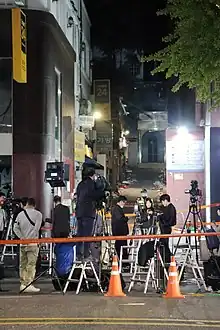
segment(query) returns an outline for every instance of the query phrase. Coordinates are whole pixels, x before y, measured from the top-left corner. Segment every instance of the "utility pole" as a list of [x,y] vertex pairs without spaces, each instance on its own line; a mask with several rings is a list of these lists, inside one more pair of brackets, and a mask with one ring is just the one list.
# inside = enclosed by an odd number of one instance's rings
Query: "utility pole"
[[[211,162],[210,155],[210,142],[211,122],[211,116],[210,107],[212,107],[212,98],[209,103],[208,101],[206,104],[205,125],[205,135],[204,139],[205,159],[205,199],[206,203],[205,203],[207,206],[211,204],[211,192],[210,171],[210,160]],[[206,222],[210,222],[211,220],[211,211],[210,207],[206,207]],[[211,95],[213,91],[213,82],[211,82],[210,87]]]
[[117,102],[114,102],[113,100],[112,109],[112,114],[113,134],[113,145],[112,164],[112,187],[115,188],[119,179],[119,160],[120,156],[119,143],[121,132],[119,116],[119,112],[117,108]]

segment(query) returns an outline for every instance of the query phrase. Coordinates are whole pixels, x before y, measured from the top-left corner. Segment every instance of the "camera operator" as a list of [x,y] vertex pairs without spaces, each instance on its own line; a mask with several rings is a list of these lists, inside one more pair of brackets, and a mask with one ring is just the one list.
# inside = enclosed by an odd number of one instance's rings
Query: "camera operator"
[[[124,196],[119,196],[121,197],[118,197],[117,203],[112,209],[112,218],[111,222],[112,228],[112,235],[115,236],[127,236],[129,233],[128,221],[128,217],[126,217],[123,209],[128,199]],[[116,241],[115,242],[115,249],[119,259],[120,255],[120,251],[122,246],[127,246],[127,240],[118,240]],[[122,259],[128,259],[128,253],[126,249],[123,249],[123,254]]]
[[[84,170],[83,180],[78,184],[76,192],[77,197],[76,204],[77,231],[77,235],[81,237],[88,237],[92,236],[94,224],[94,222],[96,215],[96,202],[103,198],[105,196],[105,192],[103,190],[97,189],[95,182],[96,177],[95,174],[95,170],[92,168],[88,168]],[[81,258],[86,259],[91,256],[90,246],[90,242],[81,242],[77,244],[77,257],[80,261]]]
[[[160,201],[162,204],[162,214],[161,214],[159,219],[159,223],[161,234],[171,234],[172,230],[172,227],[176,225],[176,209],[172,203],[171,202],[170,196],[168,194],[164,194],[160,196]],[[169,248],[169,238],[165,238],[161,239],[161,241],[165,246]]]

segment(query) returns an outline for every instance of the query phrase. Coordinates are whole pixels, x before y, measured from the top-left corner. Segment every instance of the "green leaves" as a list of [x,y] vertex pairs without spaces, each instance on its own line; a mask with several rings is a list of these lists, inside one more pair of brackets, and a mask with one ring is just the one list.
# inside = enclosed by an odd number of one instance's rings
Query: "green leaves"
[[160,14],[169,15],[174,24],[174,31],[172,35],[167,36],[164,40],[166,47],[155,54],[148,57],[148,61],[155,60],[158,64],[156,69],[151,73],[165,72],[167,79],[175,75],[178,79],[177,83],[173,86],[173,91],[177,91],[181,86],[186,84],[190,88],[196,88],[198,98],[201,102],[205,102],[212,98],[215,105],[220,105],[220,88],[216,87],[212,93],[210,91],[210,83],[213,81],[220,81],[220,0],[168,0],[166,9],[161,11]]

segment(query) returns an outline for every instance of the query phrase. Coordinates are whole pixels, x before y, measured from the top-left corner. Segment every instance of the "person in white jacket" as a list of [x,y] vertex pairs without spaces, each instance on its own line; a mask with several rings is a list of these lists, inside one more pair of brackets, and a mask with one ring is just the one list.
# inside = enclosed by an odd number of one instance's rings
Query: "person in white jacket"
[[[14,226],[14,231],[15,235],[21,239],[39,239],[39,233],[42,223],[42,213],[35,209],[36,204],[34,198],[29,198],[25,207],[24,210],[19,213],[16,219]],[[31,285],[27,287],[30,283],[32,283],[35,277],[36,270],[36,266],[39,250],[38,244],[31,244],[25,245],[21,244],[20,247],[20,281],[21,285],[20,287],[20,291],[24,290],[27,286],[26,292],[30,292],[34,293],[40,291],[40,289],[35,287]]]

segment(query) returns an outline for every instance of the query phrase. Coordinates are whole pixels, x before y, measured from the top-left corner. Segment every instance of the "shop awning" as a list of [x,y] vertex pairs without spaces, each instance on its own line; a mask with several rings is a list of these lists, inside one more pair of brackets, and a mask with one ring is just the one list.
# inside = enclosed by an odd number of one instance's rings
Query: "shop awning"
[[85,166],[92,167],[95,169],[99,169],[102,170],[105,168],[95,160],[87,156],[85,156],[85,161],[83,165]]

